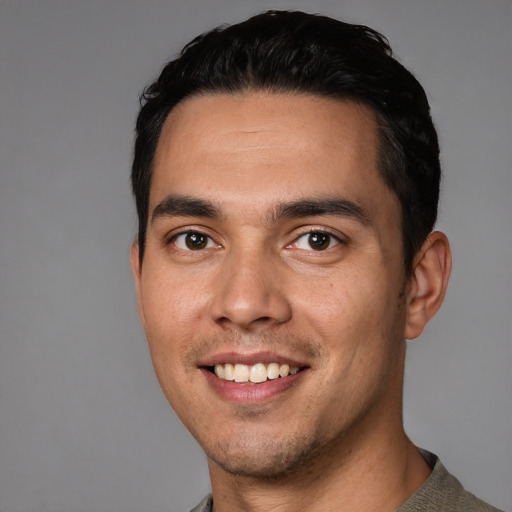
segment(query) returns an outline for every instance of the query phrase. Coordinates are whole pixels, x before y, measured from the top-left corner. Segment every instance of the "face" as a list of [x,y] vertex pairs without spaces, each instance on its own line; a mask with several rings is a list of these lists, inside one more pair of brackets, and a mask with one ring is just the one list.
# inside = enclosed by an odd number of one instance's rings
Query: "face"
[[159,383],[173,408],[207,453],[211,466],[236,474],[273,477],[314,458],[361,446],[401,425],[400,410],[404,346],[404,277],[399,203],[378,174],[376,122],[370,110],[358,104],[301,95],[254,93],[239,95],[212,95],[187,99],[172,112],[164,127],[157,150],[151,187],[147,240],[143,263],[139,267],[137,245],[131,251],[141,317]]

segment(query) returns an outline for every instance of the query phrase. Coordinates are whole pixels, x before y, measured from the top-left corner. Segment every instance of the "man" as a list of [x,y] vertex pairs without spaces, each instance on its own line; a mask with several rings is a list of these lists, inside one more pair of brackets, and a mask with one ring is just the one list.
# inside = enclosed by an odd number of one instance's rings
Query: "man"
[[267,12],[235,26],[214,30],[193,40],[146,91],[138,120],[132,179],[139,218],[139,233],[131,253],[140,313],[158,379],[169,402],[207,454],[213,492],[194,511],[358,511],[495,510],[464,490],[433,454],[418,450],[405,435],[402,422],[402,392],[406,339],[416,338],[443,302],[451,267],[450,247],[444,234],[432,231],[436,220],[440,174],[438,142],[425,93],[417,80],[394,59],[384,37],[368,28],[296,12]]

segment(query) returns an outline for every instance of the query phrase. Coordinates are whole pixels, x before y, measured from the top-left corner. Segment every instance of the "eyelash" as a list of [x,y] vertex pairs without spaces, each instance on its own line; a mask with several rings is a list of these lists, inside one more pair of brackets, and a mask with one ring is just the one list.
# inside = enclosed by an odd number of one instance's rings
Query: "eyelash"
[[[172,244],[179,250],[186,252],[190,252],[201,251],[205,249],[217,248],[221,247],[220,244],[217,244],[212,237],[202,231],[191,229],[175,234],[169,239],[168,244]],[[320,235],[318,246],[315,248],[309,244],[309,247],[300,249],[301,250],[316,252],[323,252],[346,242],[338,236],[326,230],[318,229],[311,229],[300,234],[290,243],[285,246],[286,249],[292,249],[297,246],[298,242],[313,235]],[[181,246],[176,242],[181,237],[195,236],[199,237],[195,240],[191,240],[193,244],[197,243],[196,247],[191,247],[185,238]],[[327,237],[328,247],[321,247],[321,243],[325,243]],[[206,244],[201,246],[202,242]]]
[[193,251],[195,250],[188,245],[185,239],[183,245],[187,244],[188,248],[181,247],[175,242],[181,237],[196,236],[200,239],[206,239],[206,245],[203,247],[196,247],[197,250],[200,250],[210,248],[212,243],[217,247],[221,246],[215,242],[212,237],[202,231],[196,230],[189,230],[183,231],[172,236],[167,244],[172,244],[182,251]]
[[[290,248],[297,245],[300,240],[313,235],[319,235],[323,237],[328,237],[329,241],[328,246],[324,248],[320,249],[320,243],[317,249],[314,249],[310,244],[310,247],[302,250],[305,250],[315,252],[323,252],[345,242],[338,236],[329,231],[324,230],[320,229],[312,229],[300,234],[296,237],[292,243],[285,247]],[[322,243],[322,238],[320,240]]]

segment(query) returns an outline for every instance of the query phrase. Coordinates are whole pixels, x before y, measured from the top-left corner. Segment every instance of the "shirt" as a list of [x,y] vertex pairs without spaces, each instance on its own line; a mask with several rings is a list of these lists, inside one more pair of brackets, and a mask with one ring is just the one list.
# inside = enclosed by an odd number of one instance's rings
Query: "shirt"
[[[437,456],[425,450],[420,450],[421,454],[432,469],[432,473],[424,483],[396,512],[503,512],[482,501],[472,494],[464,489],[461,483],[452,475],[446,469]],[[213,496],[208,495],[194,508],[189,512],[213,512]]]

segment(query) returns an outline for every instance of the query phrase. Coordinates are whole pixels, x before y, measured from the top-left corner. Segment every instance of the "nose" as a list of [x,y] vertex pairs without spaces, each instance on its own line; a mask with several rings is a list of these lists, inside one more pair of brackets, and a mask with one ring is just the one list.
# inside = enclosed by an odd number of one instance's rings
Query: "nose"
[[210,308],[210,314],[213,321],[224,328],[248,332],[257,332],[286,322],[292,317],[292,307],[286,296],[283,275],[283,269],[267,255],[250,253],[250,251],[242,251],[237,254],[232,254],[224,260],[223,268],[219,269],[216,289]]

